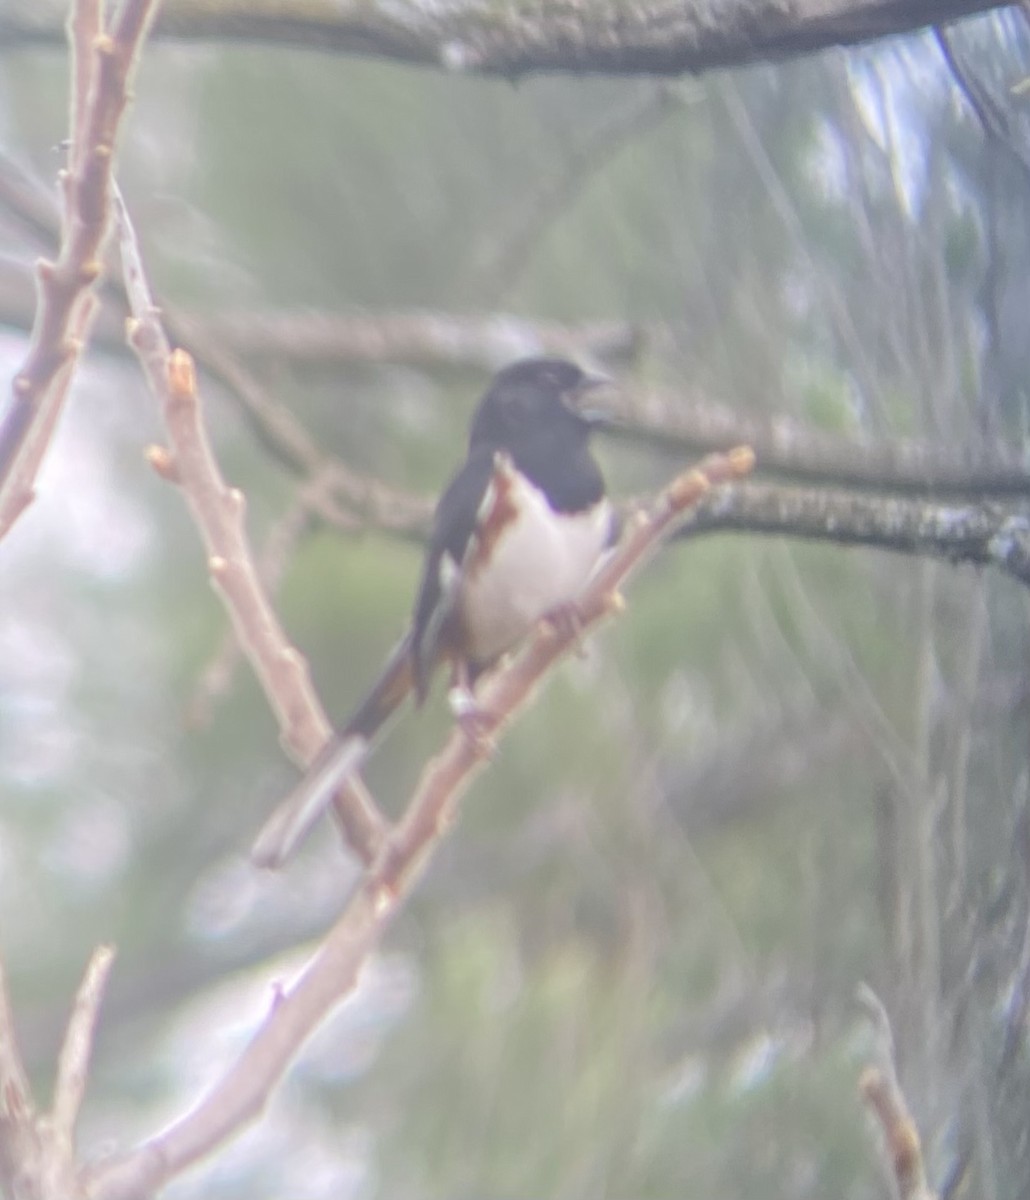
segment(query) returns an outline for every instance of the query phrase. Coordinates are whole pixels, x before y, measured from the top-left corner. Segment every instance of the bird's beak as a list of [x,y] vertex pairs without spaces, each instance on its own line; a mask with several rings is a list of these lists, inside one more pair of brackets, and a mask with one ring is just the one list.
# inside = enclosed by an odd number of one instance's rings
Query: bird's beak
[[579,418],[592,427],[607,425],[615,415],[611,400],[616,385],[612,378],[602,373],[585,373],[577,385],[566,394],[566,404]]

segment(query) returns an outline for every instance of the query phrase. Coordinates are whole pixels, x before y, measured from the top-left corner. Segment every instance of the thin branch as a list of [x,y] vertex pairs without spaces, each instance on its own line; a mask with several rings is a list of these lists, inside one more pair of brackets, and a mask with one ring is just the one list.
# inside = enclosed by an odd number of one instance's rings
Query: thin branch
[[14,1036],[10,1007],[0,965],[0,1182],[9,1200],[84,1200],[75,1154],[75,1126],[85,1090],[95,1027],[114,950],[103,946],[94,952],[76,997],[59,1056],[52,1111],[46,1115],[37,1113],[31,1097]]
[[38,1162],[39,1190],[41,1200],[69,1200],[81,1194],[75,1147],[75,1128],[86,1087],[94,1035],[108,975],[114,960],[113,947],[102,946],[94,951],[75,999],[59,1056],[54,1091],[53,1107],[48,1119],[39,1125],[39,1137],[42,1149]]
[[[204,429],[192,358],[182,350],[171,351],[146,279],[136,237],[121,197],[115,193],[124,278],[134,318],[129,322],[129,340],[137,354],[154,395],[160,400],[172,450],[153,446],[148,457],[159,474],[180,487],[204,541],[211,581],[222,599],[241,644],[263,688],[278,721],[284,746],[303,765],[310,762],[332,734],[331,726],[317,699],[305,660],[290,643],[257,577],[245,529],[243,493],[225,485]],[[337,796],[336,811],[346,839],[362,861],[370,862],[383,835],[384,820],[363,790],[348,787]]]
[[[41,260],[37,266],[37,307],[28,354],[12,382],[12,399],[0,428],[0,537],[7,531],[32,500],[33,483],[65,399],[75,364],[88,335],[94,308],[94,293],[102,268],[101,251],[109,216],[109,189],[117,132],[127,103],[129,80],[157,0],[126,0],[109,33],[92,37],[92,65],[77,60],[74,70],[73,104],[85,103],[81,111],[77,106],[72,113],[70,168],[60,174],[65,206],[60,251],[55,261]],[[94,0],[84,0],[72,18],[73,54],[79,59],[99,20]]]
[[16,1194],[13,1182],[26,1168],[26,1161],[33,1162],[38,1151],[35,1128],[36,1110],[29,1080],[22,1059],[16,1035],[3,962],[0,959],[0,1179],[10,1186],[11,1194]]
[[[471,0],[442,5],[366,0],[311,0],[300,6],[293,0],[169,0],[156,32],[169,38],[272,43],[424,64],[446,70],[492,74],[508,78],[541,71],[625,74],[679,74],[798,55],[833,46],[861,43],[1003,6],[1001,0],[828,0],[791,4],[773,0],[645,0],[631,5],[573,0],[514,0],[502,6]],[[0,49],[49,44],[56,40],[54,5],[41,6],[40,0],[8,0],[0,18]]]
[[[616,319],[565,323],[526,317],[502,311],[479,313],[432,310],[385,310],[363,314],[311,310],[218,310],[202,315],[178,309],[164,315],[176,338],[211,374],[219,374],[204,359],[208,344],[251,364],[283,359],[296,369],[335,372],[349,366],[405,364],[425,369],[464,368],[490,372],[520,356],[548,355],[595,358],[611,364],[632,361],[644,342],[655,342],[661,335],[659,329]],[[50,249],[56,235],[56,219],[44,220],[51,210],[42,205],[32,182],[0,151],[0,208],[13,216],[33,239]],[[0,259],[0,324],[30,330],[34,311],[25,293],[30,271],[24,262]],[[96,345],[117,357],[127,355],[121,322],[125,309],[124,295],[112,280],[103,290],[105,303],[93,334]]]
[[902,497],[875,497],[834,490],[805,489],[750,482],[705,501],[686,519],[677,536],[686,538],[713,531],[749,532],[869,546],[903,553],[939,557],[952,562],[994,567],[1030,587],[1030,514],[1022,507],[985,503],[948,506]]
[[638,393],[625,391],[614,436],[666,449],[677,454],[707,452],[743,442],[753,446],[763,473],[815,484],[936,496],[1030,496],[1030,467],[1003,442],[955,451],[953,446],[902,438],[885,440],[832,433],[789,417],[753,417],[701,396],[653,390]]
[[870,987],[862,984],[857,998],[869,1015],[877,1041],[877,1063],[864,1069],[859,1084],[860,1094],[879,1124],[885,1140],[892,1175],[900,1200],[937,1200],[937,1195],[927,1186],[921,1138],[897,1078],[893,1037],[885,1007]]
[[489,757],[488,739],[499,736],[525,706],[554,664],[576,645],[578,636],[621,608],[617,590],[677,524],[682,515],[715,485],[746,475],[755,461],[749,450],[739,449],[726,456],[713,456],[677,478],[631,523],[621,544],[594,577],[578,601],[581,630],[562,630],[545,623],[515,660],[485,679],[477,695],[484,721],[484,738],[473,741],[456,726],[439,755],[428,764],[403,818],[389,834],[350,903],[294,986],[276,996],[269,1014],[239,1059],[192,1112],[126,1157],[97,1165],[89,1176],[91,1200],[144,1200],[175,1175],[239,1132],[262,1111],[272,1091],[308,1037],[354,985],[361,968],[425,870],[431,856],[453,822],[461,796]]
[[608,361],[633,358],[645,333],[639,327],[625,320],[560,323],[501,312],[461,313],[427,310],[347,314],[306,310],[302,312],[217,312],[200,317],[178,312],[175,318],[176,333],[189,345],[198,332],[207,335],[247,362],[283,357],[295,365],[334,369],[350,365],[403,363],[426,368],[469,367],[492,372],[517,357],[537,355],[589,355]]
[[94,951],[75,999],[58,1061],[53,1103],[52,1120],[55,1138],[66,1146],[70,1159],[74,1157],[74,1132],[86,1086],[94,1037],[108,977],[115,958],[113,946],[102,945]]

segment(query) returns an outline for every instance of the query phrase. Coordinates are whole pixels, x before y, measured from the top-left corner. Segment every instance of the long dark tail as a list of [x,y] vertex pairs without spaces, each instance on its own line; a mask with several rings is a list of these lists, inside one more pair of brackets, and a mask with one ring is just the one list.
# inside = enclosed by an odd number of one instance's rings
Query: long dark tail
[[257,866],[278,868],[292,855],[311,830],[347,778],[361,769],[373,740],[413,688],[411,635],[407,634],[394,649],[376,683],[341,731],[326,743],[295,788],[274,811],[257,836],[251,850],[251,859]]

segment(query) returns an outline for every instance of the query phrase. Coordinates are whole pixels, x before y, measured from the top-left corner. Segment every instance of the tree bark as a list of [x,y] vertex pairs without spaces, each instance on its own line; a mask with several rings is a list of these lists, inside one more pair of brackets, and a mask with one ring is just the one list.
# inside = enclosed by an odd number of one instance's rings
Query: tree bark
[[[536,72],[677,75],[790,57],[834,46],[858,44],[1002,7],[1000,0],[742,0],[589,0],[515,0],[503,5],[484,0],[459,0],[449,5],[426,5],[414,0],[167,0],[152,36],[162,38],[270,43],[385,58],[463,72],[517,77]],[[0,50],[63,44],[64,4],[49,0],[7,0],[0,15]]]

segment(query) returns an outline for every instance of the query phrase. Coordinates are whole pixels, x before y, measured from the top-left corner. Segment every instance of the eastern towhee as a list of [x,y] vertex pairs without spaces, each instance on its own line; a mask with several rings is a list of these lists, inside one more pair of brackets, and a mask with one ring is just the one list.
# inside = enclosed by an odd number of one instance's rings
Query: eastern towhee
[[467,458],[442,495],[436,509],[410,630],[390,656],[377,682],[343,729],[328,743],[294,790],[266,823],[252,849],[252,859],[261,866],[278,867],[290,856],[345,780],[362,766],[372,739],[411,690],[421,705],[436,667],[447,662],[452,672],[451,702],[459,720],[474,719],[476,710],[471,688],[479,674],[525,637],[541,618],[568,610],[617,533],[615,514],[606,497],[603,477],[588,445],[590,431],[602,416],[585,401],[607,380],[560,359],[534,358],[516,362],[498,373],[472,415]]

